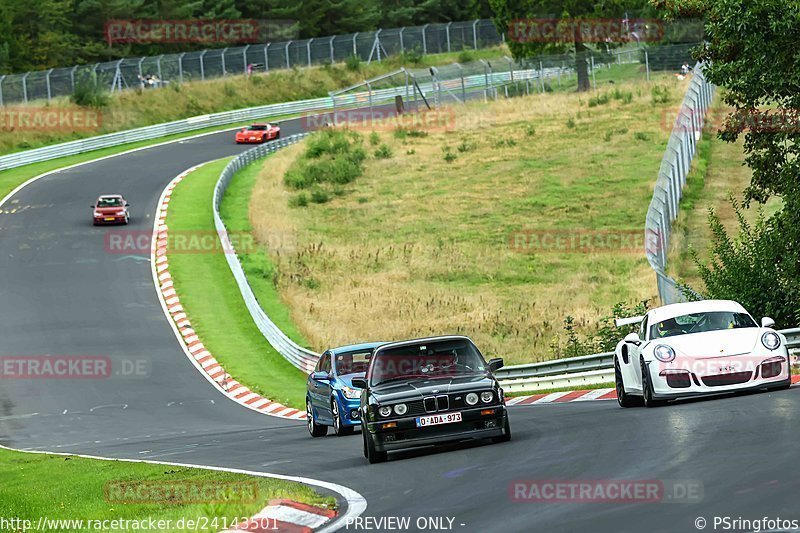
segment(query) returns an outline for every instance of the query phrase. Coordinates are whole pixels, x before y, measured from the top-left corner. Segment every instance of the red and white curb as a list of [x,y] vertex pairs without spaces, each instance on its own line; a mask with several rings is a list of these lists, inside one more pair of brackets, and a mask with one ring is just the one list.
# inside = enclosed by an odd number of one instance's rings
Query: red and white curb
[[[570,391],[531,395],[506,398],[506,406],[527,405],[533,405],[577,402],[607,400],[616,400],[617,397],[615,388],[606,388],[602,389]],[[792,378],[792,384],[796,386],[800,383],[800,375],[794,375]]]
[[228,529],[221,533],[240,533],[244,531],[254,533],[264,533],[278,531],[288,533],[307,533],[318,529],[336,516],[336,512],[326,508],[318,507],[287,500],[274,500],[269,502],[269,505],[253,516],[246,522],[238,525],[235,529]]
[[174,178],[163,192],[157,208],[151,252],[154,277],[163,302],[164,309],[174,323],[185,352],[199,370],[223,393],[231,399],[244,406],[256,411],[273,416],[289,419],[306,420],[306,413],[270,400],[251,390],[234,379],[221,365],[206,348],[197,335],[174,287],[168,264],[168,237],[167,214],[172,192],[183,179],[200,166],[198,165],[187,170]]

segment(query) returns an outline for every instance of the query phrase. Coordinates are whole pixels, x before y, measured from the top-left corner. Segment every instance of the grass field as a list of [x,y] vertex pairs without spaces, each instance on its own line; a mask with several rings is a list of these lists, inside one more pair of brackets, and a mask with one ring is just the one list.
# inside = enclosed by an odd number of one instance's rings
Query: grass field
[[[298,408],[303,408],[305,395],[305,376],[275,351],[263,337],[248,313],[222,251],[195,254],[177,253],[169,255],[170,270],[177,291],[193,327],[206,347],[229,373],[255,391],[273,400]],[[204,166],[189,175],[173,192],[166,221],[171,231],[215,232],[211,204],[213,188],[227,160],[221,160]],[[288,322],[276,319],[279,326],[290,329]],[[226,202],[222,209],[229,211],[231,206]],[[275,309],[268,306],[270,312],[275,314]],[[233,187],[239,186],[238,180]]]
[[[303,148],[297,145],[272,157],[264,167],[253,190],[250,219],[256,235],[263,243],[274,239],[276,233],[290,236],[296,248],[273,251],[270,275],[303,337],[316,349],[362,340],[393,339],[456,332],[469,334],[489,356],[504,356],[508,363],[537,361],[553,357],[550,346],[559,335],[563,318],[572,314],[580,329],[607,315],[616,301],[632,302],[654,297],[654,279],[638,243],[629,247],[608,245],[605,249],[567,251],[545,247],[543,238],[556,233],[573,238],[640,234],[669,131],[664,125],[668,109],[678,105],[688,82],[664,75],[652,83],[619,83],[588,94],[552,93],[490,103],[473,103],[455,110],[453,131],[431,131],[424,137],[399,136],[388,130],[377,132],[374,146],[367,131],[364,143],[370,154],[380,144],[388,144],[392,155],[385,159],[370,156],[365,175],[328,203],[289,207],[293,192],[284,187],[282,176]],[[520,251],[516,232],[528,232]],[[650,92],[653,85],[664,88],[659,96]]]
[[[321,67],[272,71],[251,76],[236,75],[211,80],[170,84],[159,90],[131,90],[111,95],[108,105],[98,109],[100,116],[97,121],[90,119],[90,124],[97,122],[97,127],[83,128],[14,128],[0,127],[0,154],[4,154],[70,140],[177,120],[205,114],[261,105],[328,96],[328,92],[346,87],[363,80],[396,70],[403,65],[414,68],[453,63],[457,61],[499,58],[509,52],[504,46],[473,51],[426,55],[415,64],[409,56],[392,56],[380,63],[362,64],[358,70],[347,69],[344,64]],[[38,109],[48,111],[76,109],[67,98],[58,98],[50,102],[35,102],[28,106],[13,109]]]
[[[206,531],[222,529],[222,520],[251,516],[264,507],[271,498],[286,498],[309,504],[335,506],[335,499],[323,497],[307,486],[281,480],[197,469],[114,461],[95,460],[69,456],[24,453],[0,449],[0,517],[31,520],[34,529],[40,517],[56,520],[84,519],[101,520],[127,519],[132,520],[171,520],[173,525],[168,531],[202,531],[203,529],[177,527],[177,521],[183,518],[196,520],[204,518],[220,520],[218,527],[209,526]],[[111,484],[116,483],[152,483],[154,487],[185,483],[198,487],[222,487],[228,483],[242,483],[240,494],[246,496],[232,499],[229,503],[185,503],[165,501],[156,498],[146,503],[123,503]],[[88,527],[78,528],[73,525],[58,529],[53,525],[42,530],[86,532]],[[110,531],[128,531],[132,529],[105,527],[97,530]],[[14,532],[14,528],[2,529]]]

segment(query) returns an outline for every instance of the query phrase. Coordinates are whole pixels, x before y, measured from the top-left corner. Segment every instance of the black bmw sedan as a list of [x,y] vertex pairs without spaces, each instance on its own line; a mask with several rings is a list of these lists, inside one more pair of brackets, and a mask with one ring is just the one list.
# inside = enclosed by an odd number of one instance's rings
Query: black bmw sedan
[[490,438],[495,442],[510,441],[511,431],[502,390],[492,373],[503,366],[502,359],[491,359],[487,364],[472,340],[463,336],[444,336],[397,342],[383,345],[374,352],[364,380],[353,380],[353,386],[363,388],[360,403],[364,454],[371,464],[387,460],[389,451],[412,447],[464,440]]

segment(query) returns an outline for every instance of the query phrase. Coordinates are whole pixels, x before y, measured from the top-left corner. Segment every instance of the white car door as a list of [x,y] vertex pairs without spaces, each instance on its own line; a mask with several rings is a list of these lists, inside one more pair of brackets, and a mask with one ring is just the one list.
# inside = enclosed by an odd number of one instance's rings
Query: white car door
[[620,368],[627,391],[637,391],[641,392],[642,386],[641,371],[639,361],[639,357],[642,348],[646,343],[647,326],[649,317],[645,316],[641,323],[637,333],[639,340],[638,344],[631,342],[626,342],[622,350],[623,355]]

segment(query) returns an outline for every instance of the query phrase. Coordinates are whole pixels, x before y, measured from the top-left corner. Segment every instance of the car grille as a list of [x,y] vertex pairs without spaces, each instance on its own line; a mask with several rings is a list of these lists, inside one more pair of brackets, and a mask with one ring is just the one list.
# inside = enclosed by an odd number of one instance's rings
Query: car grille
[[752,373],[748,371],[749,372],[741,372],[708,376],[701,378],[704,384],[709,387],[714,387],[732,385],[744,383],[750,380]]
[[449,409],[449,397],[445,395],[441,395],[443,396],[438,396],[436,397],[437,403],[437,407],[439,411],[445,411]]
[[426,412],[435,412],[437,411],[437,407],[436,400],[434,397],[427,397],[425,398],[424,399],[424,408]]
[[404,416],[418,416],[426,413],[426,411],[422,400],[415,400],[407,404],[408,408],[407,414]]

